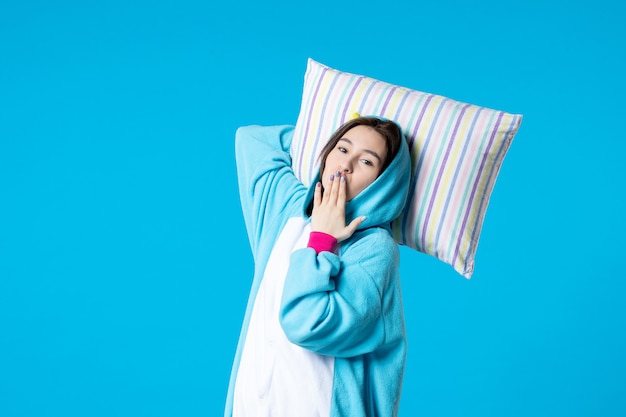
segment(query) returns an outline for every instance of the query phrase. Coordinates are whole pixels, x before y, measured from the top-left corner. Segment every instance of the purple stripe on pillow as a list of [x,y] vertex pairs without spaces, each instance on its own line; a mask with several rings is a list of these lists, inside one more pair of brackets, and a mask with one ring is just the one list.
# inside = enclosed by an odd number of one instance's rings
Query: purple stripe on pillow
[[[330,73],[326,76],[330,77],[330,82],[328,87],[325,91],[323,102],[319,106],[319,117],[321,121],[325,120],[327,111],[329,105],[334,99],[334,88],[340,79],[341,75],[337,73]],[[321,129],[317,129],[317,136],[314,142],[317,146],[323,133]],[[334,106],[330,105],[331,109]]]
[[[443,160],[440,166],[434,186],[430,193],[430,198],[424,224],[428,224],[432,211],[433,204],[437,196],[437,192],[440,184],[442,175],[446,168],[446,164],[457,135],[459,127],[463,119],[463,117],[467,109],[471,106],[467,104],[462,107],[462,108],[457,118],[444,155]],[[423,228],[422,232],[421,241],[426,242],[426,236],[427,228]]]
[[[324,100],[320,108],[319,117],[324,120],[326,111],[328,107],[329,102],[331,102],[333,97],[333,93],[329,94],[328,93],[324,95]],[[311,180],[315,177],[315,172],[318,167],[315,162],[318,159],[319,155],[315,153],[311,155],[312,162],[309,166],[309,171],[308,175]],[[314,144],[314,149],[320,149],[319,143],[323,140],[324,145],[329,138],[320,138],[323,133],[321,129],[318,129],[317,135],[314,139],[312,143]],[[341,78],[341,73],[336,73],[334,74],[330,73],[329,76],[332,76],[329,87],[327,91],[332,92],[339,79]]]
[[[420,151],[420,156],[416,165],[414,180],[411,186],[417,189],[416,183],[421,182],[427,184],[421,176],[427,173],[422,171],[424,159],[428,153],[431,143],[436,142],[436,137],[434,140],[433,137],[438,131],[437,126],[437,122],[448,103],[451,100],[446,98],[441,100],[430,123],[430,127],[425,137],[423,148]],[[418,217],[421,213],[418,208],[414,208],[413,211],[419,225],[417,225],[416,229],[425,229],[429,226],[426,222],[420,221]],[[417,235],[412,239],[414,239],[421,249],[430,252],[430,248],[428,248],[426,240],[423,239],[419,240]],[[424,189],[425,195],[421,196],[420,200],[426,201],[426,197],[431,194],[431,191]],[[446,120],[451,116],[447,116],[443,118]]]
[[417,121],[415,124],[415,127],[410,136],[411,139],[409,143],[409,147],[412,149],[414,141],[417,136],[417,130],[418,130],[420,126],[426,110],[428,108],[430,101],[436,96],[432,94],[431,95],[430,94],[423,105],[422,104],[421,112]]
[[[343,115],[342,120],[345,120],[346,115],[348,111],[348,107],[351,103],[353,97],[361,82],[365,77],[363,76],[359,76],[353,86],[349,93],[348,97],[345,101],[345,105],[343,111]],[[358,111],[356,109],[352,109],[352,112]]]
[[[398,105],[396,111],[390,119],[399,125],[403,139],[405,140],[408,147],[408,138],[405,133],[405,127],[397,121],[401,113],[404,108],[404,106],[410,95],[411,94],[403,94],[399,104]],[[392,221],[392,228],[396,234],[395,238],[398,243],[403,244],[406,240],[406,233],[403,229],[394,227],[395,222],[400,222],[401,225],[403,219],[406,215],[403,210],[400,214],[398,218]],[[405,205],[410,205],[410,200],[407,198]],[[410,155],[410,149],[409,152]]]
[[[493,164],[492,169],[490,170],[486,184],[491,188],[495,182],[500,168],[504,158],[504,154],[506,153],[511,142],[511,139],[517,130],[514,127],[520,119],[516,116],[511,118],[511,121],[509,125],[505,130],[505,132],[509,132],[499,143],[499,147],[497,153],[493,156],[493,161],[499,162]],[[476,216],[476,224],[473,226],[471,240],[476,244],[479,236],[480,230],[482,226],[481,222],[484,215]],[[483,192],[478,211],[478,213],[484,213],[487,207],[487,206],[491,192]]]
[[384,115],[387,107],[394,93],[394,91],[398,88],[394,86],[394,87],[390,89],[385,100],[383,105],[379,113],[379,117],[380,116]]
[[[419,166],[423,157],[424,153],[423,151],[415,168],[413,168],[413,177],[411,181],[407,198],[407,206],[404,210],[405,213],[402,220],[401,229],[403,230],[407,230],[407,222],[411,216],[409,215],[413,210],[414,197],[413,196],[416,188],[416,184],[418,180]],[[430,94],[422,106],[418,119],[414,125],[415,126],[409,137],[410,138],[408,142],[410,153],[413,154],[414,142],[417,136],[417,131],[419,127],[430,102],[435,96],[435,95]]]
[[[471,141],[466,139],[471,137],[482,112],[483,108],[478,108],[475,113],[466,137],[462,142],[463,146],[461,153],[459,157],[459,161],[463,161],[468,148]],[[457,162],[454,172],[452,180],[448,188],[448,193],[441,213],[446,213],[450,203],[455,193],[455,187],[462,164]],[[435,256],[438,257],[442,256],[437,249],[439,247],[438,243],[440,238],[441,232],[443,228],[444,222],[440,221],[438,225],[434,240]]]
[[[410,95],[405,93],[402,96],[401,102],[400,102],[394,115],[392,120],[399,124],[397,120],[403,109],[404,105],[409,97]],[[402,131],[404,132],[404,127],[400,126]]]
[[[323,81],[324,75],[328,70],[328,68],[324,67],[321,74],[318,79],[318,82],[312,95],[311,103],[315,102],[320,89],[321,85]],[[309,109],[309,113],[306,119],[306,123],[305,127],[303,131],[303,135],[302,140],[303,140],[303,145],[306,140],[306,132],[309,132],[310,129],[310,125],[312,117],[313,110],[315,107],[312,103]],[[304,157],[304,153],[306,146],[305,146],[301,146],[300,156],[299,157],[300,161],[302,161]]]
[[[468,204],[466,206],[467,208],[465,212],[462,225],[452,258],[450,259],[451,265],[455,265],[462,241],[463,236],[465,235],[464,231],[471,211],[478,186],[482,177],[482,172],[484,168],[486,159],[489,155],[489,151],[493,144],[494,139],[497,134],[503,116],[503,112],[499,112],[497,120],[495,124],[495,128],[491,129],[492,133],[487,146],[483,153],[483,157],[473,185]],[[467,259],[463,261],[465,262],[464,269],[467,269]]]
[[[394,120],[400,122],[411,157],[411,177],[414,178],[415,174],[413,145],[419,125],[419,121],[423,116],[425,107],[433,96],[421,92],[418,97],[413,93],[407,93],[402,95],[402,103],[398,108]],[[396,230],[396,238],[399,243],[417,249],[417,245],[413,243],[413,238],[406,227],[407,223],[412,217],[411,212],[413,193],[413,187],[409,187],[409,191],[406,204],[400,215],[394,222],[394,227]],[[406,110],[404,107],[408,101],[411,110]]]
[[378,83],[376,82],[372,82],[369,86],[364,95],[363,96],[362,102],[365,103],[366,103],[370,96],[372,92],[373,91],[374,91]]

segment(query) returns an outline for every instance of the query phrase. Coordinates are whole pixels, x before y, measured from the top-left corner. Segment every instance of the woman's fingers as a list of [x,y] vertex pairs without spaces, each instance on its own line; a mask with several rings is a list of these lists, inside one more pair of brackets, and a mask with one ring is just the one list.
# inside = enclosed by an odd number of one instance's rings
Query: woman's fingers
[[314,207],[318,207],[321,203],[322,199],[322,191],[321,182],[318,182],[316,185],[314,196]]
[[325,190],[324,195],[324,201],[333,204],[337,204],[340,190],[341,181],[341,177],[339,172],[335,173],[337,174],[331,175],[330,179],[329,190]]
[[325,203],[329,200],[330,192],[331,188],[332,189],[334,177],[332,174],[330,177],[330,181],[328,187],[325,187],[323,191],[322,198],[321,202]]
[[340,207],[345,207],[346,201],[346,184],[345,177],[343,176],[342,175],[339,181],[337,200],[337,205]]

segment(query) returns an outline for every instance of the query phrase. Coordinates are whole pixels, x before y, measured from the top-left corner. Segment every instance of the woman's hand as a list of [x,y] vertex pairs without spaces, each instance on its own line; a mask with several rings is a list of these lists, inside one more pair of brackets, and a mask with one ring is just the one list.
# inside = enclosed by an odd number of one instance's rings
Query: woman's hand
[[321,182],[317,182],[314,197],[314,204],[312,212],[311,226],[311,230],[317,232],[322,232],[333,236],[340,242],[349,238],[361,223],[365,220],[364,216],[354,219],[350,224],[346,226],[345,214],[346,194],[346,187],[345,178],[339,175],[335,175],[331,177],[329,189],[322,191]]

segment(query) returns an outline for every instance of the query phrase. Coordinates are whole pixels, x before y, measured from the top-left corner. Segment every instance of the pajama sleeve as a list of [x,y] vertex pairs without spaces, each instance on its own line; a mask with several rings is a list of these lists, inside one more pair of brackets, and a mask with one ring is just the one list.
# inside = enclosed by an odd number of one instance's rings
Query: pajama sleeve
[[283,292],[280,314],[281,325],[287,337],[291,342],[320,354],[342,357],[349,357],[372,352],[387,341],[386,327],[390,323],[385,315],[384,294],[393,274],[397,272],[398,256],[397,246],[391,241],[387,233],[369,233],[339,256],[331,252],[317,252],[309,248],[301,249],[292,254]]
[[284,221],[286,217],[284,211],[290,201],[305,191],[304,187],[293,174],[289,149],[293,135],[293,126],[250,126],[240,127],[236,133],[236,143],[235,148],[240,199],[247,232],[252,252],[256,256],[256,251],[259,246],[271,247],[271,245],[260,245],[262,239],[274,241],[277,236],[267,236],[266,230],[276,233],[281,228],[273,227],[273,222]]

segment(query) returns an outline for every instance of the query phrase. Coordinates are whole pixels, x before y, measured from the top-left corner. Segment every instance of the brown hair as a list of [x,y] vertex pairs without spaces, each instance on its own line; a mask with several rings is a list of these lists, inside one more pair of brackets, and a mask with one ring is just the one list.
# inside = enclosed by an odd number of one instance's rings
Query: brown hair
[[328,155],[335,147],[338,141],[352,128],[360,125],[369,126],[382,136],[385,139],[387,154],[380,171],[379,176],[387,168],[395,157],[401,145],[402,134],[398,125],[394,122],[389,120],[385,120],[375,117],[358,117],[348,121],[338,128],[333,134],[328,142],[321,151],[319,158],[321,161],[320,173],[324,171],[326,159]]

